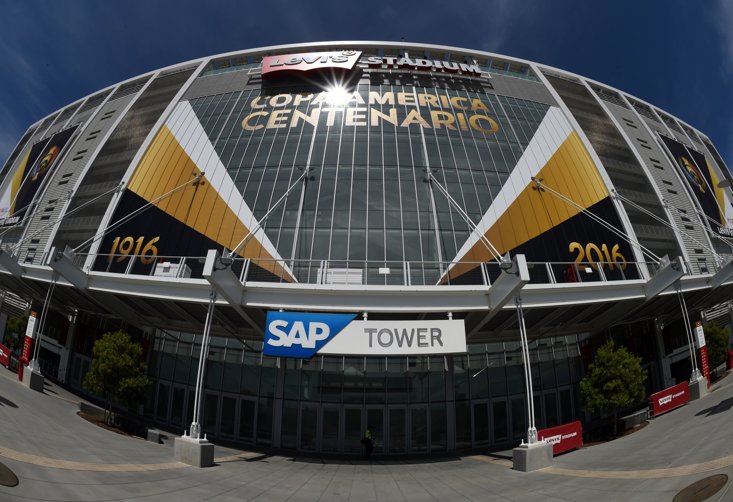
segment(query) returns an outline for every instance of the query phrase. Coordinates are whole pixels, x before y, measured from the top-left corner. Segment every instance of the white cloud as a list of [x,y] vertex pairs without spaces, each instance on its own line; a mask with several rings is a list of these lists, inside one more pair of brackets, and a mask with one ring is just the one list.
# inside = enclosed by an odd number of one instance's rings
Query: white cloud
[[480,49],[488,52],[501,53],[506,43],[517,37],[521,30],[520,26],[525,25],[531,19],[536,19],[543,15],[544,2],[518,2],[514,0],[470,0],[464,4],[456,11],[459,21],[458,25],[469,26],[480,26],[481,38]]
[[713,23],[721,40],[721,47],[723,58],[723,68],[725,73],[729,75],[733,74],[733,29],[733,2],[726,0],[716,0],[714,8],[712,12],[713,19]]

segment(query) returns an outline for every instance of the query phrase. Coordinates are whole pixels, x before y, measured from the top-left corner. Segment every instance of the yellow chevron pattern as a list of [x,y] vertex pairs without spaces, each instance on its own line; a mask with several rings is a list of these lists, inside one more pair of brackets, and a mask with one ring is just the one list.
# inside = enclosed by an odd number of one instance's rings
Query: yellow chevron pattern
[[[250,231],[204,177],[203,182],[197,186],[189,185],[175,193],[156,202],[155,206],[177,220],[210,239],[230,249],[237,245]],[[185,151],[168,127],[163,125],[146,152],[128,184],[127,188],[147,201],[152,201],[201,174],[201,170]],[[259,266],[288,281],[294,281],[293,277],[268,253],[256,238],[251,238],[245,246],[237,252],[241,257],[249,258]]]
[[[527,185],[495,223],[484,235],[502,255],[538,236],[581,212],[556,196],[535,189],[534,184],[528,178]],[[595,165],[583,145],[577,133],[572,132],[535,176],[541,178],[543,184],[561,193],[586,209],[610,195]],[[480,239],[449,272],[451,279],[459,276],[477,267],[479,262],[486,262],[495,258]],[[441,282],[446,282],[448,278],[444,277]]]

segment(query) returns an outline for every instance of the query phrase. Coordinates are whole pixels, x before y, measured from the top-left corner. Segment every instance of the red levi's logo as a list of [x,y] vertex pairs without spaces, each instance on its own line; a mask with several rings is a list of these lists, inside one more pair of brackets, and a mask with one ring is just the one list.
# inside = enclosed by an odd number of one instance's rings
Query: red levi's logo
[[263,57],[262,68],[262,76],[282,72],[305,72],[330,68],[336,68],[350,70],[354,67],[361,55],[361,51],[337,51],[333,52],[310,53],[269,56]]

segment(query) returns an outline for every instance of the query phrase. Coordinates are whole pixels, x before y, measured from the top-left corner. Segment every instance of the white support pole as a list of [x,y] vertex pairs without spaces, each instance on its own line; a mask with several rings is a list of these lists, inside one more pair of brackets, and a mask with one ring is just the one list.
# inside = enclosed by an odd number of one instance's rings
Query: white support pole
[[210,295],[201,346],[200,356],[198,364],[194,404],[194,418],[190,428],[190,436],[192,439],[206,439],[205,436],[202,438],[202,399],[206,361],[208,354],[211,324],[213,319],[213,313],[217,294],[213,289]]
[[692,370],[690,381],[696,381],[701,379],[702,377],[697,364],[695,353],[695,349],[694,336],[692,332],[691,323],[687,310],[686,302],[685,302],[684,297],[681,291],[681,287],[678,285],[677,291],[678,295],[678,298],[683,317],[683,321],[688,341],[691,360]]
[[527,444],[532,445],[537,443],[537,430],[535,424],[535,415],[533,393],[533,388],[531,375],[530,360],[526,327],[523,312],[521,298],[518,294],[515,298],[515,303],[517,312],[520,335],[520,340],[524,370],[525,382],[525,390],[527,398],[528,425],[527,436]]
[[52,275],[52,279],[45,297],[39,321],[36,327],[36,331],[33,335],[34,345],[32,358],[28,365],[29,370],[35,373],[40,373],[40,364],[38,360],[40,352],[41,338],[45,325],[50,303],[58,276],[55,272]]

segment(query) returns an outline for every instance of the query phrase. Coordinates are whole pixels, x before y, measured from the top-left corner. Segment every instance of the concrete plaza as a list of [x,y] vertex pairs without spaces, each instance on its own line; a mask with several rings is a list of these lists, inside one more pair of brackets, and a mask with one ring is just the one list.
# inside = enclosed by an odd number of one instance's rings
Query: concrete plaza
[[[199,469],[173,461],[172,442],[160,445],[106,431],[77,416],[79,398],[47,381],[44,393],[34,392],[17,382],[16,375],[0,367],[0,461],[17,475],[20,483],[14,487],[0,486],[0,500],[86,501],[91,500],[168,500],[175,501],[282,500],[299,501],[328,500],[490,500],[654,501],[671,500],[684,487],[713,474],[727,474],[733,481],[733,429],[730,425],[733,403],[733,378],[724,379],[706,397],[656,419],[640,431],[614,441],[582,449],[555,458],[553,467],[529,474],[511,470],[511,461],[501,455],[476,454],[438,459],[408,460],[385,458],[367,462],[361,460],[306,458],[242,451],[216,446],[216,467]],[[731,480],[709,500],[733,500]]]

